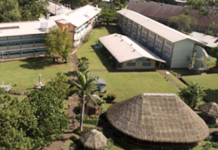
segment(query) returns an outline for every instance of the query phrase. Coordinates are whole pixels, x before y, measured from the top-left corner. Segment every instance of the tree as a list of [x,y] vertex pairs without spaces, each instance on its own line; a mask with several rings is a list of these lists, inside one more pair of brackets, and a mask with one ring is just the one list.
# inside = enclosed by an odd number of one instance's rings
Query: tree
[[78,64],[77,62],[78,70],[83,73],[87,71],[89,67],[89,65],[88,58],[84,57],[81,57],[79,60]]
[[33,136],[36,142],[35,143],[36,147],[40,147],[42,143],[47,144],[51,143],[54,137],[59,137],[59,136],[63,131],[63,129],[67,128],[69,119],[67,115],[65,113],[65,109],[63,101],[63,99],[59,98],[58,97],[57,90],[53,86],[47,85],[41,89],[36,89],[31,92],[25,100],[30,102],[30,104],[33,110],[34,110],[34,114],[37,119],[38,124],[37,125],[37,129],[33,131]]
[[66,27],[64,31],[61,31],[61,29],[55,26],[49,29],[49,33],[46,34],[44,38],[45,44],[47,45],[46,52],[47,53],[52,57],[54,61],[56,56],[57,57],[60,56],[66,63],[69,56],[69,52],[71,48],[72,42],[71,43],[71,38],[68,32],[68,30]]
[[174,23],[177,25],[180,31],[184,32],[191,29],[191,26],[196,24],[197,22],[195,18],[191,18],[193,17],[186,15],[182,14],[178,16],[174,16],[169,19],[169,22]]
[[1,103],[0,112],[0,149],[3,150],[8,150],[12,149],[21,150],[26,150],[33,149],[34,147],[34,140],[31,136],[33,131],[37,128],[37,120],[35,116],[34,117],[34,112],[31,107],[28,101],[24,101],[24,100],[19,101],[18,98],[13,98],[7,94],[7,92],[2,89],[0,89],[0,105]]
[[80,129],[82,132],[83,128],[83,122],[85,106],[85,100],[86,96],[93,97],[90,95],[96,91],[96,86],[95,81],[96,77],[90,77],[90,72],[86,71],[84,74],[81,72],[77,71],[76,74],[78,79],[77,81],[69,80],[68,81],[69,85],[70,83],[70,88],[71,88],[75,87],[74,88],[72,92],[73,93],[75,93],[79,95],[81,99],[82,108],[80,118]]
[[63,3],[69,3],[67,4],[71,3],[74,7],[80,7],[88,4],[89,2],[89,0],[62,0]]
[[101,15],[100,14],[100,19],[101,19],[106,22],[107,22],[107,25],[109,25],[109,22],[112,21],[116,20],[117,18],[116,11],[115,10],[111,10],[107,8],[105,9],[103,9]]
[[198,105],[196,104],[202,100],[205,95],[206,97],[206,95],[202,87],[199,87],[201,86],[197,83],[191,83],[191,84],[181,90],[179,94],[180,98],[189,106],[194,109],[194,108]]
[[216,58],[217,59],[216,62],[216,66],[218,66],[218,45],[217,47],[213,47],[209,52],[211,56]]
[[4,0],[0,1],[0,22],[10,22],[19,21],[21,20],[21,16],[19,11],[18,4],[17,0]]

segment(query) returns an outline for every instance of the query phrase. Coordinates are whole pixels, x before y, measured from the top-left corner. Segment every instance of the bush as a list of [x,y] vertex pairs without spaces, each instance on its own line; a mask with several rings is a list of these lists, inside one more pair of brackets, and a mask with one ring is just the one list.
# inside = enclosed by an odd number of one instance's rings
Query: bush
[[205,147],[200,150],[210,150],[212,148],[212,144],[211,143],[208,143],[204,146]]
[[82,133],[78,128],[74,130],[73,133],[78,134],[76,135],[81,135]]
[[101,98],[105,95],[102,93],[100,93],[99,96]]
[[116,95],[114,94],[107,94],[107,99],[110,103],[111,102],[115,99],[116,99]]
[[79,140],[76,136],[72,135],[70,138],[72,141],[77,142]]
[[218,124],[207,124],[209,128],[218,128]]
[[113,140],[110,138],[109,138],[107,142],[107,146],[103,149],[106,150],[110,150],[114,144]]
[[218,142],[212,142],[212,147],[214,148],[218,148]]
[[206,141],[212,141],[213,136],[212,138],[212,136],[208,136],[205,140]]
[[99,119],[87,119],[83,121],[83,123],[92,124],[96,125],[97,124]]

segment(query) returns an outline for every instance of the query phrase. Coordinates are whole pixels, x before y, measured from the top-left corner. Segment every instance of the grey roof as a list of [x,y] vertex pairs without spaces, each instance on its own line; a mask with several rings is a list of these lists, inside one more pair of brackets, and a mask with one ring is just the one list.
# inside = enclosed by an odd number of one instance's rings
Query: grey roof
[[87,22],[95,16],[99,14],[101,11],[101,9],[99,8],[88,5],[81,7],[74,10],[72,10],[64,14],[59,15],[51,17],[52,19],[56,21],[61,20],[63,20],[64,18],[65,21],[70,23],[77,27],[79,27],[86,23]]
[[168,142],[173,143],[195,143],[203,140],[208,137],[209,133],[209,129],[205,122],[186,104],[175,94],[149,93],[144,93],[139,95],[117,103],[112,105],[107,111],[107,117],[110,123],[118,130],[123,133],[136,139],[139,139],[143,141],[156,142],[160,142],[164,143]]
[[147,58],[165,63],[166,62],[159,57],[146,48],[141,45],[137,42],[126,36],[115,33],[113,34],[99,38],[99,40],[107,49],[116,59],[118,62],[122,63],[128,61],[137,59],[142,58]]
[[95,79],[98,84],[107,85],[107,84],[104,80],[100,78],[97,78]]
[[200,41],[204,42],[206,45],[207,46],[213,48],[211,47],[216,47],[218,44],[218,38],[210,35],[207,35],[203,33],[196,32],[192,32],[189,36],[191,36],[191,37],[199,40]]
[[131,10],[125,9],[123,9],[117,12],[120,14],[121,14],[126,17],[140,25],[153,32],[157,34],[174,43],[182,40],[189,39],[193,41],[201,43],[201,42],[196,39],[192,38],[189,36],[178,31],[160,23],[152,19],[142,15],[138,13]]
[[[40,18],[39,20],[35,21],[16,22],[4,23],[0,23],[0,37],[9,36],[27,35],[34,34],[41,34],[46,33],[48,32],[48,28],[53,27],[51,26],[56,26],[56,24],[54,20],[50,19],[42,19]],[[42,30],[42,27],[46,28],[44,29],[46,30]]]
[[213,102],[208,102],[210,103],[206,103],[199,106],[199,109],[208,115],[212,117],[218,118],[218,107],[217,103]]

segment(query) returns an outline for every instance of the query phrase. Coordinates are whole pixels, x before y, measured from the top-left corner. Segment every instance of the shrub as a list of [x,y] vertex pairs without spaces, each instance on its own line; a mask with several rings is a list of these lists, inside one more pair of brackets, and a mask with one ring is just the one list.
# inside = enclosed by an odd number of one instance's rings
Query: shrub
[[113,140],[110,138],[109,138],[107,142],[107,146],[103,149],[106,150],[110,150],[114,144]]
[[77,142],[79,140],[76,136],[72,135],[70,138],[72,141]]
[[207,124],[209,128],[218,128],[218,124]]
[[218,142],[212,142],[212,147],[214,148],[218,148]]
[[83,123],[92,124],[96,125],[97,124],[99,119],[87,119],[83,121]]
[[73,133],[78,134],[76,135],[81,135],[82,132],[81,132],[78,128],[74,130]]
[[200,150],[210,150],[212,148],[212,144],[211,143],[208,143],[204,146],[205,147]]
[[100,93],[99,96],[101,98],[105,95],[102,93]]
[[116,97],[116,95],[114,94],[107,94],[107,99],[110,100],[114,100]]
[[205,140],[206,141],[212,141],[212,136],[208,136]]

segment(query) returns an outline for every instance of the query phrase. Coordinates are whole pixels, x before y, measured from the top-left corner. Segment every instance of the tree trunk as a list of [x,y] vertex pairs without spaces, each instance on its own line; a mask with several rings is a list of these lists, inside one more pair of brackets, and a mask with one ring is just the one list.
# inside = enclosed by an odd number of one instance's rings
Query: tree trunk
[[80,118],[80,131],[83,131],[83,120],[84,116],[85,104],[85,95],[83,95],[82,100],[82,108]]
[[109,20],[107,18],[107,26],[109,26]]
[[55,57],[53,57],[53,62],[55,62]]

